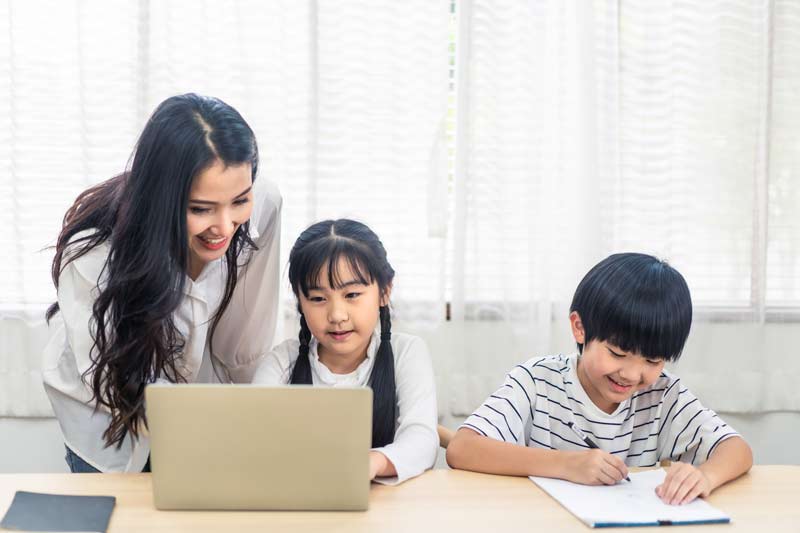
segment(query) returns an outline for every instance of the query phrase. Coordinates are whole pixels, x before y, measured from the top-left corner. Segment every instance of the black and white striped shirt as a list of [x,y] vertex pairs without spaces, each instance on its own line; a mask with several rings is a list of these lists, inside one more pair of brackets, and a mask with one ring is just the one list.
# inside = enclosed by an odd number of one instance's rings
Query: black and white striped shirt
[[514,367],[507,375],[505,383],[480,406],[462,425],[490,438],[540,448],[563,450],[578,450],[588,448],[567,425],[571,421],[591,438],[601,448],[623,459],[628,466],[655,466],[662,458],[699,465],[706,461],[719,443],[738,434],[711,410],[702,406],[699,401],[681,382],[680,378],[664,371],[651,387],[636,393],[610,414],[598,409],[590,399],[579,382],[576,372],[577,355],[569,356],[558,355],[532,359]]

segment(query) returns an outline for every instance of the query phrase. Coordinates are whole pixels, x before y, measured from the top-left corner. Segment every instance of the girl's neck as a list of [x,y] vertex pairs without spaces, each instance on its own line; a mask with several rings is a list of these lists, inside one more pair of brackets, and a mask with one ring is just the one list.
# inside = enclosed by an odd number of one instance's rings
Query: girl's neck
[[352,373],[356,371],[366,358],[367,352],[367,347],[360,351],[350,354],[337,354],[329,351],[319,342],[317,345],[317,351],[320,362],[324,365],[334,374],[344,375]]

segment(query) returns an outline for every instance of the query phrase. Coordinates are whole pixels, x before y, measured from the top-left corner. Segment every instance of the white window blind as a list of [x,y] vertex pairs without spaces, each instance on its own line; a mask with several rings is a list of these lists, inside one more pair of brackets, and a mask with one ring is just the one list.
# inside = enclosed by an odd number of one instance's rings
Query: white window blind
[[[435,319],[444,309],[441,272],[444,259],[443,230],[439,205],[446,205],[447,149],[444,124],[447,115],[449,6],[448,2],[385,2],[378,7],[369,2],[198,2],[194,1],[90,3],[10,1],[0,5],[0,97],[1,152],[0,212],[5,228],[0,243],[11,257],[0,264],[0,305],[9,308],[53,302],[55,296],[48,272],[53,251],[38,252],[55,241],[63,214],[80,191],[123,170],[145,120],[159,102],[169,96],[189,91],[218,96],[237,108],[254,129],[260,144],[262,178],[277,181],[284,197],[282,248],[284,257],[303,228],[322,218],[352,217],[370,225],[382,239],[397,273],[394,301],[406,318]],[[288,307],[294,299],[285,294]]]
[[459,155],[463,160],[459,222],[467,227],[456,242],[456,262],[463,261],[463,279],[454,279],[454,298],[461,301],[466,317],[498,316],[523,323],[541,315],[541,303],[568,304],[577,281],[590,266],[613,251],[644,251],[666,258],[686,276],[701,316],[761,318],[767,312],[797,308],[800,253],[800,193],[798,77],[797,57],[800,27],[797,3],[740,1],[714,2],[637,1],[535,2],[476,0],[458,4],[467,11],[458,44],[469,48],[457,70],[463,78],[457,95],[466,101]]
[[775,0],[772,18],[770,100],[769,143],[768,232],[769,237],[766,258],[766,302],[768,306],[796,313],[800,306],[800,3],[792,0]]
[[[543,303],[564,304],[587,267],[611,251],[646,250],[668,258],[687,276],[698,307],[716,313],[796,312],[800,306],[800,159],[797,52],[800,30],[796,1],[705,3],[664,1],[524,2],[496,0],[384,3],[357,2],[56,2],[11,0],[0,5],[0,211],[7,260],[0,263],[0,307],[48,304],[54,297],[48,269],[52,252],[39,250],[53,243],[65,211],[79,191],[123,170],[136,137],[153,107],[169,95],[189,91],[217,95],[237,107],[256,130],[262,153],[262,177],[278,181],[286,201],[282,246],[287,251],[302,228],[321,218],[348,216],[367,221],[382,236],[398,274],[395,298],[400,313],[431,321],[441,320],[446,300],[454,302],[456,315],[484,318],[513,315],[517,321],[545,314]],[[456,81],[448,94],[448,69]],[[455,17],[465,21],[454,36]],[[448,181],[448,158],[456,170]]]

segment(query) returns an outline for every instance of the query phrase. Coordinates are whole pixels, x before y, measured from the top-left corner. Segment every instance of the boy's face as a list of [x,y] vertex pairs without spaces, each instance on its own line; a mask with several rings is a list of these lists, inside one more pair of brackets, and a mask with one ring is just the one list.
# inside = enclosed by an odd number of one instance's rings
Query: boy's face
[[660,375],[666,362],[662,359],[645,358],[638,354],[624,351],[606,341],[593,340],[586,344],[582,323],[576,312],[570,314],[573,334],[575,341],[584,345],[582,354],[579,359],[577,373],[582,386],[589,397],[597,407],[608,413],[612,413],[620,403],[631,397],[635,393],[652,385]]

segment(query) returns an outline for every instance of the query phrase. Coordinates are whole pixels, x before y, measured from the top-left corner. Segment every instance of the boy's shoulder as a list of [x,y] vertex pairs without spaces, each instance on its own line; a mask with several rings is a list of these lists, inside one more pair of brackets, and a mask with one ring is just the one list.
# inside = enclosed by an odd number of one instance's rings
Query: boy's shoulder
[[519,370],[537,373],[564,373],[569,371],[574,363],[575,355],[570,356],[568,355],[558,354],[556,355],[540,356],[529,359],[516,365],[513,370]]
[[508,377],[519,380],[524,379],[528,385],[532,385],[538,381],[543,384],[549,384],[563,390],[565,381],[569,381],[568,377],[573,367],[576,355],[571,355],[556,354],[558,355],[538,356],[519,363],[509,370]]

